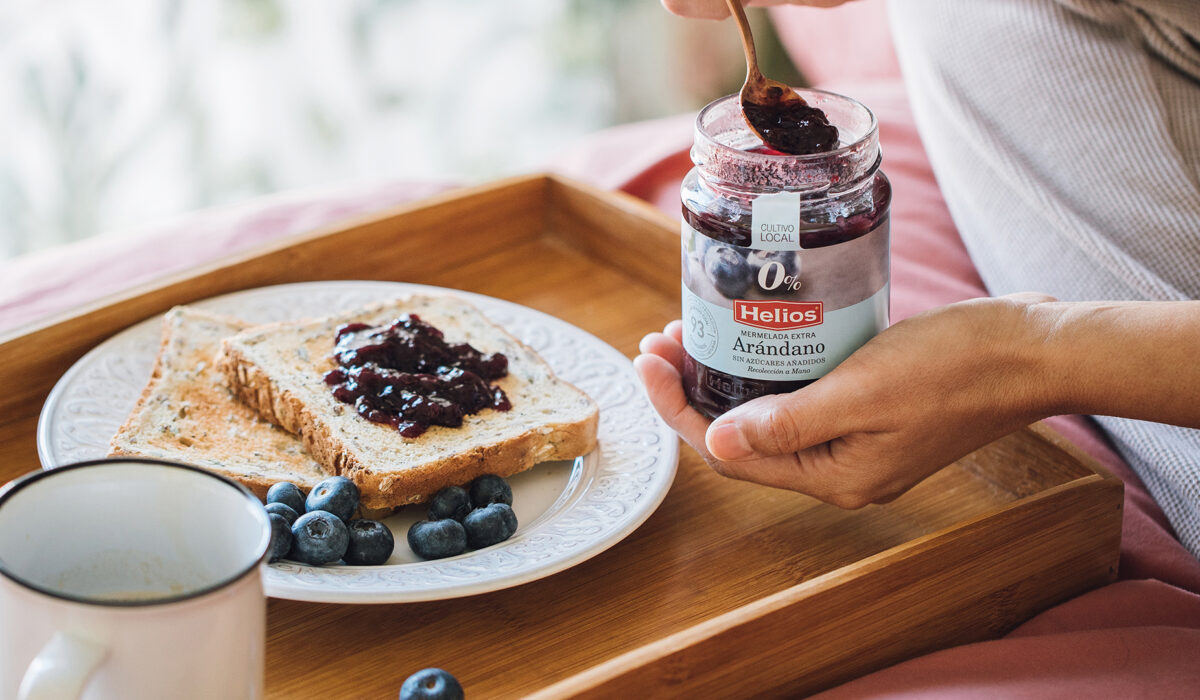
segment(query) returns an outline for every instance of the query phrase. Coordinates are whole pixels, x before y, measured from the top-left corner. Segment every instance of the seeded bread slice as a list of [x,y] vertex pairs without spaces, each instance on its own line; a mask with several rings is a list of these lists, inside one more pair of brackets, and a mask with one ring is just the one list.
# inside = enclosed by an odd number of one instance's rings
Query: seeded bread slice
[[279,481],[291,481],[306,491],[330,475],[306,453],[299,439],[260,417],[254,410],[235,399],[222,373],[215,367],[222,340],[250,327],[242,321],[186,307],[175,307],[164,316],[162,342],[151,377],[131,414],[110,442],[110,455],[140,456],[190,463],[238,481],[263,499],[270,486]]
[[[348,477],[358,485],[364,507],[378,509],[425,501],[443,486],[463,484],[486,472],[509,476],[543,461],[569,458],[588,453],[596,446],[598,406],[585,393],[557,377],[541,357],[466,301],[450,295],[415,295],[327,318],[257,327],[224,340],[221,367],[238,397],[270,421],[300,436],[311,455],[331,472]],[[414,313],[443,332],[448,343],[467,342],[484,353],[501,352],[509,358],[508,375],[494,383],[507,393],[513,408],[505,412],[489,409],[465,417],[461,428],[433,426],[416,438],[403,438],[394,427],[370,422],[333,397],[322,376],[336,365],[331,357],[337,328],[346,323],[389,324],[404,313]]]

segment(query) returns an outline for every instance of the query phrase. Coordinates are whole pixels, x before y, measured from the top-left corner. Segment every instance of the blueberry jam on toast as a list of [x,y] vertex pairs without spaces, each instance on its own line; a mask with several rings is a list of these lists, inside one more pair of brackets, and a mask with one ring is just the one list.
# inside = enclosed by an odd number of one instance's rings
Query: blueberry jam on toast
[[395,426],[404,437],[413,438],[422,434],[432,425],[460,427],[464,416],[490,408],[502,411],[511,410],[511,403],[503,391],[487,382],[507,376],[508,358],[502,353],[484,354],[467,343],[447,344],[443,333],[414,314],[405,314],[389,326],[372,326],[362,323],[344,324],[337,331],[333,356],[339,366],[324,375],[338,401],[353,405],[357,413],[369,421]]

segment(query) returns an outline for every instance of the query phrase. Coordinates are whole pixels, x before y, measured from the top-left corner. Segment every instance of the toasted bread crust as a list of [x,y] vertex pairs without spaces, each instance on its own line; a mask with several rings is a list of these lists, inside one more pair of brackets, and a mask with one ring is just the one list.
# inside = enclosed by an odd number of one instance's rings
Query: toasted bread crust
[[124,450],[119,443],[119,439],[125,434],[133,430],[136,422],[162,377],[164,356],[171,333],[168,316],[164,316],[161,324],[160,343],[156,355],[150,378],[144,387],[134,407],[110,442],[110,451],[108,456],[140,456],[136,453]]
[[[174,334],[189,334],[196,324],[210,323],[228,326],[231,334],[250,326],[239,320],[184,307],[177,307],[163,316],[161,340],[150,377],[128,417],[110,441],[109,456],[138,456],[187,462],[239,482],[261,499],[265,499],[267,490],[280,480],[238,464],[238,452],[231,449],[234,444],[241,449],[262,450],[262,462],[296,466],[302,460],[298,456],[273,451],[275,443],[263,438],[265,426],[246,407],[234,406],[233,396],[214,390],[213,379],[224,381],[220,374],[198,372],[186,384],[170,374],[178,373],[187,356],[180,355],[187,342]],[[159,429],[168,428],[154,412],[162,410],[164,398],[169,406],[192,406],[182,432],[158,433]],[[309,471],[281,465],[287,477],[305,490],[311,489],[324,475],[314,473],[317,465],[305,455],[302,459]],[[188,440],[229,428],[240,430],[237,438],[215,439],[195,445]],[[204,356],[211,361],[220,349],[214,338]],[[198,350],[202,347],[194,337],[190,340]],[[268,432],[283,434],[271,427]]]
[[[381,470],[378,465],[364,464],[308,403],[272,379],[271,374],[246,355],[235,339],[225,339],[218,366],[225,374],[235,395],[267,420],[299,436],[310,455],[331,472],[351,479],[359,486],[362,505],[370,509],[383,509],[425,501],[444,486],[464,484],[483,474],[492,473],[507,477],[547,460],[569,459],[592,451],[596,445],[598,410],[589,397],[590,412],[583,419],[567,422],[545,421],[517,435],[485,445],[472,447],[432,462],[396,470]],[[498,326],[488,323],[535,357],[536,353]]]

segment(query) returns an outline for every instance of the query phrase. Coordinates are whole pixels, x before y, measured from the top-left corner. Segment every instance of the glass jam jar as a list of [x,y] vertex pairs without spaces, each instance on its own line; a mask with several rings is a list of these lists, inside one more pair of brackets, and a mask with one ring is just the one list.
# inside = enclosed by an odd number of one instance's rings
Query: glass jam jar
[[695,166],[682,182],[682,274],[684,362],[683,384],[691,405],[711,418],[758,396],[795,391],[824,375],[889,324],[889,226],[890,184],[881,170],[876,118],[856,100],[828,92],[799,89],[807,102],[823,111],[840,132],[839,147],[829,152],[793,156],[768,149],[745,124],[736,95],[719,99],[702,110],[697,119],[691,156]]

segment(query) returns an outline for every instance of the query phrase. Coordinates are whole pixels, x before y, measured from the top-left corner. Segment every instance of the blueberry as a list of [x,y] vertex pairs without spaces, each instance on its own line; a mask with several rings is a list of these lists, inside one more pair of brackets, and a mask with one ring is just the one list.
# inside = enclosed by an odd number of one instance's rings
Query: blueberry
[[377,565],[385,563],[392,553],[394,548],[394,538],[389,528],[382,523],[374,520],[361,519],[352,521],[348,524],[349,542],[343,558],[348,565]]
[[429,501],[428,520],[452,519],[460,521],[472,510],[471,501],[465,489],[457,486],[448,486],[438,491]]
[[494,503],[501,503],[512,506],[513,498],[511,487],[505,479],[495,474],[485,474],[472,481],[469,487],[470,501],[476,509]]
[[342,558],[346,552],[349,541],[349,533],[343,521],[333,514],[326,511],[313,511],[300,516],[291,529],[294,540],[290,558],[303,563],[317,565],[334,562]]
[[698,254],[698,259],[703,261],[710,249],[723,247],[737,254],[742,258],[746,258],[751,251],[751,249],[717,241],[705,235],[696,236],[699,241]]
[[465,551],[467,542],[466,533],[462,524],[452,519],[444,519],[435,521],[419,521],[413,524],[407,535],[408,544],[414,553],[425,559],[438,559],[458,555]]
[[268,513],[277,514],[286,519],[289,527],[293,524],[299,516],[298,512],[289,506],[281,502],[268,502],[265,507]]
[[305,512],[305,495],[294,483],[288,482],[278,482],[270,487],[266,495],[266,503],[282,503],[293,509],[297,514]]
[[359,489],[351,480],[342,476],[334,476],[326,479],[317,484],[309,494],[305,503],[306,512],[325,511],[333,514],[345,522],[351,518],[359,506]]
[[464,519],[463,526],[466,532],[467,540],[472,548],[478,549],[493,545],[506,540],[514,534],[517,528],[517,519],[511,507],[502,503],[494,503],[484,507],[475,509]]
[[403,682],[399,695],[399,700],[464,700],[464,692],[462,686],[454,676],[447,671],[437,668],[426,668],[410,676]]
[[733,249],[723,246],[713,246],[708,249],[704,256],[703,265],[706,276],[718,291],[727,298],[734,299],[742,296],[749,287],[751,282],[751,271],[750,266],[744,258]]
[[285,516],[275,513],[270,513],[268,517],[271,525],[271,539],[268,554],[268,563],[273,563],[281,559],[286,558],[293,545],[293,537],[290,524]]
[[[800,268],[798,257],[794,251],[755,251],[746,258],[751,268],[751,276],[762,292],[769,294],[780,294],[794,291],[789,284],[784,282],[785,277],[798,277]],[[764,267],[768,270],[763,273]]]

